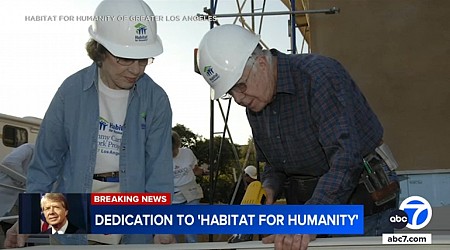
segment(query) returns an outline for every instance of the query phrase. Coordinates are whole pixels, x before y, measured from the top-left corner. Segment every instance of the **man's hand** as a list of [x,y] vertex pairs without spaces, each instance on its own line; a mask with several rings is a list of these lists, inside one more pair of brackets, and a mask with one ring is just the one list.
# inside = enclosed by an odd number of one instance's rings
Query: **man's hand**
[[270,235],[262,239],[262,242],[265,244],[274,243],[275,250],[305,250],[308,248],[309,242],[313,241],[316,239],[316,235],[298,234],[288,235],[282,234],[278,234],[280,235]]
[[16,221],[16,222],[6,233],[6,238],[4,243],[4,247],[7,248],[13,248],[24,247],[27,239],[28,237],[28,235],[24,234],[19,234],[19,228],[18,221]]
[[[316,240],[316,235],[298,234],[287,235],[285,234],[281,234],[277,235],[270,235],[262,239],[263,244],[267,244],[274,243],[275,250],[306,250],[310,242]],[[273,204],[275,201],[275,193],[273,189],[265,187],[266,197],[266,204],[269,205]]]
[[274,203],[275,202],[274,197],[275,195],[273,189],[266,187],[264,187],[264,189],[266,193],[266,199],[265,203],[266,205],[270,205]]

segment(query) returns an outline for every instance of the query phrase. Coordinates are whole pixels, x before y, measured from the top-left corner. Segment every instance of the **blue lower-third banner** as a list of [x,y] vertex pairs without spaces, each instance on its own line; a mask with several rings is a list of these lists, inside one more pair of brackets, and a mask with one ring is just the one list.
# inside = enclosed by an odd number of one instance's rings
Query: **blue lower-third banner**
[[364,226],[363,205],[357,205],[201,205],[137,206],[107,206],[97,205],[90,207],[90,233],[97,234],[208,234],[364,234]]

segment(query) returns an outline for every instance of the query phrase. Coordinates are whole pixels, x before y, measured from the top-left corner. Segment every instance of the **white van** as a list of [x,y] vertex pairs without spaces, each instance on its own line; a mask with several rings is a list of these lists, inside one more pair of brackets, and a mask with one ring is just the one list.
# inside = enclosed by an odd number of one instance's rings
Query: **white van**
[[34,143],[36,140],[42,120],[42,119],[34,117],[25,117],[21,118],[4,114],[0,114],[0,135],[1,139],[0,148],[0,160],[4,158],[8,154],[15,148],[27,142]]

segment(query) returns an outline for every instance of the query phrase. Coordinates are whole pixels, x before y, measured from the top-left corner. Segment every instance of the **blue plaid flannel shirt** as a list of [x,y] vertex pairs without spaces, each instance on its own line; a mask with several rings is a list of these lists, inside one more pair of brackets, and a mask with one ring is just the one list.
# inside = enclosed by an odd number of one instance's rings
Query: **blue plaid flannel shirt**
[[356,186],[362,169],[362,157],[373,151],[381,142],[383,135],[383,129],[378,119],[358,87],[340,63],[333,59],[318,55],[310,54],[288,55],[272,49],[272,53],[277,57],[277,91],[275,99],[260,112],[253,112],[247,109],[247,115],[252,131],[257,150],[257,160],[266,163],[263,175],[264,186],[273,188],[276,192],[280,192],[283,184],[287,177],[296,175],[313,176],[321,176],[312,197],[306,204],[345,204]]

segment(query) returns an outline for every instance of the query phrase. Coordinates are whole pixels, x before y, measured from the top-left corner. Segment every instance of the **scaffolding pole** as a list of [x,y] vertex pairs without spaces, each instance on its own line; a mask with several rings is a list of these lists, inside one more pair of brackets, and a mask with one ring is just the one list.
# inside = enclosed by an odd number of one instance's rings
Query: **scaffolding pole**
[[268,12],[258,13],[254,12],[250,13],[242,13],[220,14],[197,14],[197,16],[204,18],[206,18],[210,16],[213,16],[217,18],[241,17],[248,16],[260,16],[281,15],[295,15],[316,14],[336,14],[340,12],[340,9],[336,7],[331,7],[333,8],[325,9],[312,10],[290,11],[284,11]]

